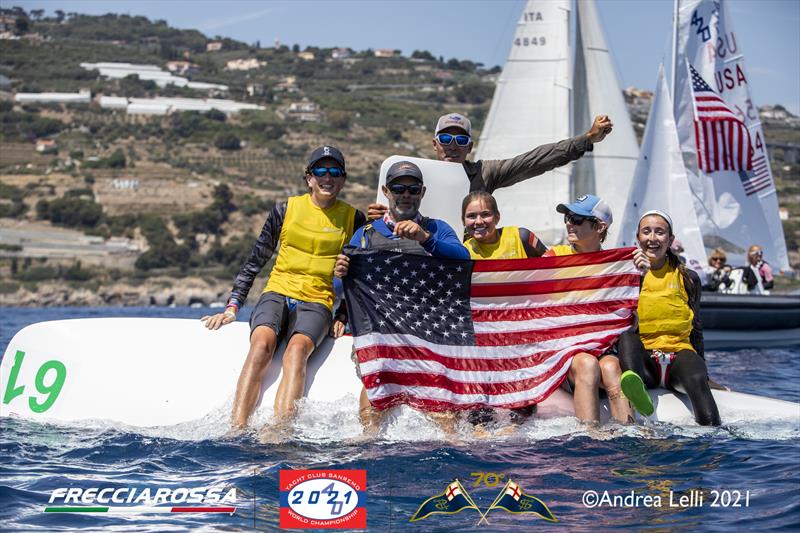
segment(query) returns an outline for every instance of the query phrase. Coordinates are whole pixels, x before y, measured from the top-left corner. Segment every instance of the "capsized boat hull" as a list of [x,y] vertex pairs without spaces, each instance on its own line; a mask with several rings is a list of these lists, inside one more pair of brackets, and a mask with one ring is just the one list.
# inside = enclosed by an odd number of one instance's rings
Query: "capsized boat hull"
[[[240,321],[215,331],[208,331],[199,320],[148,318],[94,318],[43,322],[28,326],[12,337],[0,365],[0,382],[3,394],[0,415],[66,423],[88,420],[98,420],[138,427],[168,426],[200,420],[212,413],[229,407],[248,348],[248,325]],[[362,386],[356,375],[351,357],[352,337],[327,339],[309,359],[305,396],[312,402],[333,403],[349,398],[354,404]],[[790,418],[800,420],[800,404],[739,393],[714,391],[722,417],[741,419]],[[694,424],[687,398],[662,390],[650,391],[656,405],[655,420],[680,424]],[[539,405],[537,417],[573,416],[572,397],[561,389]],[[279,352],[267,371],[261,400],[262,410],[272,405],[280,375],[280,356]]]

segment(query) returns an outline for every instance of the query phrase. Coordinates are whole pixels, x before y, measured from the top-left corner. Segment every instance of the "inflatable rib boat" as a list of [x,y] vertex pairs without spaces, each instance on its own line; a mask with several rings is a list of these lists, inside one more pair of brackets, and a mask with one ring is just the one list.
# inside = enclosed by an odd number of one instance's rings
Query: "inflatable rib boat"
[[[168,426],[199,420],[230,404],[248,348],[248,325],[242,322],[231,323],[217,331],[208,331],[199,320],[140,318],[97,318],[43,322],[24,327],[9,343],[0,366],[0,385],[3,394],[0,416],[67,423],[89,420],[98,420],[138,427]],[[334,402],[357,397],[361,389],[351,358],[352,337],[327,339],[310,358],[305,395],[311,401]],[[800,404],[735,392],[714,391],[724,424],[731,420],[800,419]],[[653,419],[679,424],[694,424],[687,397],[664,390],[650,391],[657,407]],[[572,397],[560,389],[539,406],[537,417],[548,418],[573,415]],[[280,352],[267,370],[261,402],[267,408],[272,405],[280,375]]]

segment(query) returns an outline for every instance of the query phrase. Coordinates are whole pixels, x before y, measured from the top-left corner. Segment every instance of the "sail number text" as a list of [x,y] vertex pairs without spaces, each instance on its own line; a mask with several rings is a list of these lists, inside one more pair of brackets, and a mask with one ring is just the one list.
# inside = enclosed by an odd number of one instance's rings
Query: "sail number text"
[[[52,407],[59,395],[65,382],[67,372],[64,364],[60,361],[51,360],[43,363],[36,373],[34,380],[34,388],[45,398],[41,399],[33,395],[28,397],[28,403],[30,410],[36,413],[43,413]],[[3,397],[3,403],[8,404],[15,398],[23,394],[25,389],[25,385],[17,385],[17,379],[26,353],[17,349]],[[48,379],[48,375],[53,376],[53,372],[55,377]]]

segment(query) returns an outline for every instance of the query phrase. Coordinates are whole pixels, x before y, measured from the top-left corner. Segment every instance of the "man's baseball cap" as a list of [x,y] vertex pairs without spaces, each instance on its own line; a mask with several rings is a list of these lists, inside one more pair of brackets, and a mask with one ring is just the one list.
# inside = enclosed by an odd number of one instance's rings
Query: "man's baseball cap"
[[415,178],[419,181],[423,183],[423,176],[419,167],[415,164],[409,161],[398,161],[390,166],[387,172],[386,179],[387,186],[391,182],[401,177],[408,176]]
[[465,131],[467,135],[471,135],[471,123],[469,119],[462,115],[457,113],[450,113],[439,117],[435,130],[435,135],[444,129],[451,127],[458,127]]
[[573,203],[565,204],[558,204],[556,210],[560,213],[571,213],[587,217],[593,217],[603,222],[609,226],[613,223],[613,217],[610,208],[606,202],[598,197],[593,195],[583,195],[576,199]]
[[343,170],[346,170],[345,165],[345,158],[341,151],[334,147],[325,145],[327,146],[320,146],[313,151],[309,157],[307,167],[311,168],[319,161],[326,158],[331,158],[338,162],[341,166]]

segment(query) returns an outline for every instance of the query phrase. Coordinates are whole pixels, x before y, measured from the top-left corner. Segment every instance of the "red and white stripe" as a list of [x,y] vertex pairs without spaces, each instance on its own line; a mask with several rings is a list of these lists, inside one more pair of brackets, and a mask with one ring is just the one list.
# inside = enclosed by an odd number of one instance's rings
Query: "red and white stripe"
[[772,179],[768,159],[763,155],[753,160],[753,169],[754,175],[747,179],[742,181],[745,191],[748,196],[759,192],[772,186]]
[[473,269],[470,301],[476,342],[473,346],[456,346],[433,343],[413,335],[372,333],[353,338],[362,376],[372,405],[382,409],[401,402],[426,410],[465,409],[487,406],[509,408],[521,407],[544,400],[559,386],[567,374],[574,355],[583,351],[597,357],[608,350],[620,334],[629,328],[638,299],[640,277],[631,260],[632,247],[587,254],[532,259],[476,261]]

